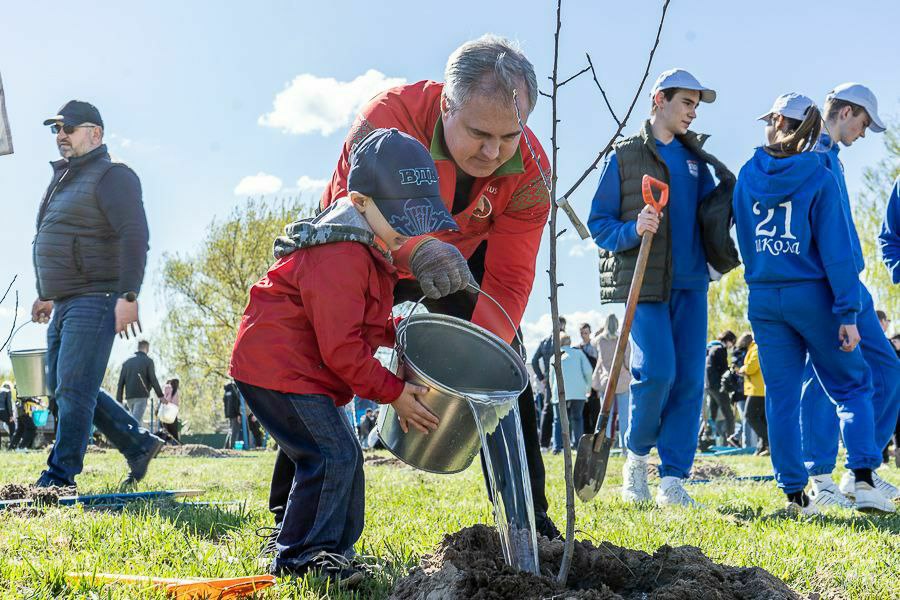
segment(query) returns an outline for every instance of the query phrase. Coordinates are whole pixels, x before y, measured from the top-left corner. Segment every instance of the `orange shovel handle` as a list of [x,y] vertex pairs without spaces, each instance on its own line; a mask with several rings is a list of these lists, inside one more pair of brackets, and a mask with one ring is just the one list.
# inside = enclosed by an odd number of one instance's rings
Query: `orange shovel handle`
[[[657,179],[645,174],[642,178],[642,182],[641,187],[643,199],[646,204],[653,207],[657,213],[661,213],[663,208],[667,205],[669,196],[669,185]],[[660,196],[658,201],[654,195],[654,190],[658,191]]]

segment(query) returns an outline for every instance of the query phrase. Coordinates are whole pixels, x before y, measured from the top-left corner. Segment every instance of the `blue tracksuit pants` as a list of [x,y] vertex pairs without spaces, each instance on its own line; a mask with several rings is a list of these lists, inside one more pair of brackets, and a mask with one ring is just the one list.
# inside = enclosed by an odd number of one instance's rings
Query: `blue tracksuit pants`
[[803,461],[799,418],[804,368],[808,353],[819,379],[836,405],[836,411],[847,450],[849,468],[875,468],[881,463],[881,448],[875,445],[872,403],[873,388],[870,371],[859,348],[849,353],[840,350],[838,336],[841,319],[831,311],[834,300],[830,289],[825,282],[813,282],[778,288],[750,288],[749,317],[759,349],[761,366],[766,386],[766,411],[771,457],[778,486],[787,494],[803,490],[809,478]]
[[657,448],[661,461],[658,475],[688,478],[692,466],[697,445],[703,397],[707,325],[707,290],[677,290],[672,290],[669,302],[640,303],[637,307],[631,332],[633,380],[631,386],[630,419],[625,437],[627,449],[638,455],[647,455],[653,447]]
[[[874,388],[873,403],[876,447],[885,448],[894,432],[900,410],[900,361],[880,326],[872,298],[865,286],[861,284],[862,298],[862,310],[858,317],[857,324],[861,337],[860,347],[865,360],[871,370]],[[807,360],[801,406],[801,421],[803,456],[808,471],[811,476],[831,473],[835,467],[838,450],[839,421],[831,401],[814,373],[811,363]]]

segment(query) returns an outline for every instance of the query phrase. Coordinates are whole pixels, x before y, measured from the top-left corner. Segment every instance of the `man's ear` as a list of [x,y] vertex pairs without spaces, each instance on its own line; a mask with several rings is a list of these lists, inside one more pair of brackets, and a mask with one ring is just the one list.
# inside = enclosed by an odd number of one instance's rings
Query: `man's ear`
[[654,97],[654,104],[658,110],[662,108],[665,101],[665,95],[661,89]]

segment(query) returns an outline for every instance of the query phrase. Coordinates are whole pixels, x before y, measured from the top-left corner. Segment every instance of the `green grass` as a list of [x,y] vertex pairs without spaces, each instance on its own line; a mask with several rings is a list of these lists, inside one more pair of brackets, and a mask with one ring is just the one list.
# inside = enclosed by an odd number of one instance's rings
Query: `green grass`
[[[70,587],[63,579],[67,571],[90,571],[162,576],[234,576],[259,573],[255,558],[260,544],[254,529],[271,523],[265,506],[274,453],[248,453],[246,457],[219,459],[160,457],[154,462],[142,489],[203,488],[202,501],[238,501],[234,504],[200,507],[183,506],[174,502],[140,504],[120,512],[53,507],[36,516],[25,516],[0,510],[0,598],[90,598],[113,599],[165,597],[152,591],[119,585]],[[593,504],[577,503],[579,537],[588,537],[651,552],[662,544],[699,546],[710,558],[727,564],[764,567],[803,594],[818,592],[823,598],[900,599],[900,517],[862,517],[848,511],[831,512],[825,517],[799,520],[780,516],[784,500],[773,484],[722,482],[688,487],[705,508],[699,510],[628,507],[618,500],[621,459],[614,459],[605,486]],[[386,597],[393,581],[450,532],[475,523],[491,521],[491,509],[484,492],[480,470],[477,465],[458,476],[438,476],[391,466],[367,467],[367,526],[357,550],[378,557],[383,567],[357,594],[342,593],[313,580],[282,580],[266,598],[341,599]],[[115,452],[87,455],[85,471],[79,478],[80,493],[106,492],[124,475],[125,461]],[[0,483],[30,483],[38,476],[45,459],[44,452],[4,453],[0,453]],[[545,455],[552,518],[564,527],[564,489],[561,457]],[[740,475],[770,473],[769,460],[749,457],[721,459]],[[900,471],[887,467],[881,472],[894,483],[900,483]]]

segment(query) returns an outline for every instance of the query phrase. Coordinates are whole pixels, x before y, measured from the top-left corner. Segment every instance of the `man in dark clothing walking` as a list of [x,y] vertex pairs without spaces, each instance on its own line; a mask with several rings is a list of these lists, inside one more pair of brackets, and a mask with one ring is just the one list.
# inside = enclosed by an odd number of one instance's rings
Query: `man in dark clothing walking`
[[141,427],[128,412],[100,387],[116,333],[127,337],[140,331],[137,299],[143,279],[149,238],[139,179],[130,168],[111,159],[103,142],[104,124],[98,110],[90,103],[73,100],[64,105],[57,114],[44,121],[55,135],[62,160],[52,162],[53,176],[39,208],[33,251],[38,297],[32,306],[32,321],[48,323],[47,378],[58,406],[57,438],[36,486],[75,486],[75,478],[81,471],[92,424],[126,457],[130,472],[122,486],[131,486],[145,476],[148,466],[164,442]]
[[148,355],[150,345],[148,341],[142,340],[138,342],[137,352],[123,363],[118,383],[116,399],[121,404],[124,397],[127,401],[131,414],[138,423],[142,423],[144,414],[150,394],[151,388],[156,394],[158,399],[164,396],[155,373],[155,365],[153,361]]
[[[540,444],[542,448],[549,449],[553,430],[553,411],[551,401],[552,395],[548,388],[550,359],[553,354],[553,338],[552,334],[541,341],[531,360],[531,364],[543,392],[543,404],[541,412],[539,427],[540,435]],[[560,315],[559,320],[560,331],[564,332],[566,328],[566,319]]]
[[721,390],[722,376],[729,371],[728,362],[728,350],[734,347],[736,336],[732,331],[726,330],[715,340],[708,344],[707,349],[705,375],[706,390],[709,401],[710,412],[716,407],[721,413],[725,422],[722,434],[726,442],[737,446],[736,440],[732,438],[734,432],[735,420],[731,405],[731,400],[728,394]]

